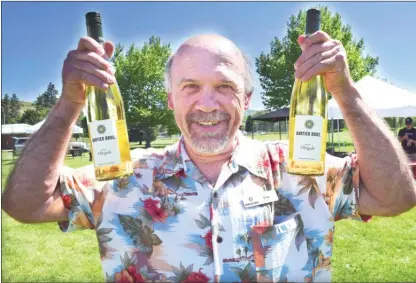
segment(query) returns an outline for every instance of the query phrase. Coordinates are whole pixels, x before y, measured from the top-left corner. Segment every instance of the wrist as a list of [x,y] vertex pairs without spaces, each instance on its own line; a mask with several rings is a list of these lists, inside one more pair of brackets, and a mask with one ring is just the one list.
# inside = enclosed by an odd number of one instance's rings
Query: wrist
[[79,103],[73,102],[69,100],[62,96],[58,99],[53,112],[51,112],[51,116],[60,120],[67,126],[72,126],[77,120],[84,106],[84,105]]
[[362,98],[354,84],[350,83],[349,83],[337,92],[335,93],[331,93],[331,94],[336,101],[339,107],[343,110],[353,110],[357,107],[359,102]]

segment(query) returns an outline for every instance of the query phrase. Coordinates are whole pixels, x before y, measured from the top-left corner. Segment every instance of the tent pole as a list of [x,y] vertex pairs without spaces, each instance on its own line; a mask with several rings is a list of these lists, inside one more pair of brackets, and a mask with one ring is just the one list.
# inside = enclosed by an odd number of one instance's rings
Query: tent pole
[[254,139],[254,128],[255,120],[253,120],[252,127],[252,139]]
[[396,116],[394,122],[395,120],[395,125],[394,132],[396,137],[397,135],[397,118]]
[[285,127],[286,130],[287,138],[288,140],[288,119],[289,118],[285,117],[286,125],[286,129]]
[[331,148],[332,146],[331,151],[332,149],[332,154],[334,154],[334,132],[333,117],[331,120],[331,129],[332,139],[332,143]]
[[279,136],[280,140],[282,140],[281,133],[281,121],[278,121],[279,125]]
[[340,152],[341,151],[340,148],[340,139],[339,124],[339,119],[337,119],[337,126],[338,130],[337,134],[338,146],[338,151]]

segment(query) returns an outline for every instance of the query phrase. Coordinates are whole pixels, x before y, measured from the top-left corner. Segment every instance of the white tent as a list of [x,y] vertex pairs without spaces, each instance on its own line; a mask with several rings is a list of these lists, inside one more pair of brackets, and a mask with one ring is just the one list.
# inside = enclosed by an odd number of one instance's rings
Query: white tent
[[[406,90],[402,89],[384,81],[378,79],[371,76],[366,76],[356,83],[356,86],[364,102],[381,117],[403,117],[416,116],[416,94],[413,94]],[[333,120],[337,120],[337,127],[339,132],[339,119],[344,119],[339,107],[334,98],[328,102],[328,119],[331,120],[332,145],[332,149],[334,153],[334,125]],[[339,134],[338,136],[338,148],[340,148]]]
[[2,125],[1,126],[1,133],[2,135],[11,134],[25,134],[27,133],[27,129],[31,127],[31,125],[27,124],[4,124]]
[[[26,129],[26,133],[31,134],[37,131],[42,126],[46,119]],[[78,125],[74,125],[72,130],[72,134],[79,134],[83,133],[83,129],[82,128],[77,126]]]
[[[356,86],[365,103],[372,109],[382,117],[401,117],[416,116],[416,94],[413,94],[406,90],[397,87],[391,84],[370,76],[366,76],[356,83]],[[343,116],[335,99],[331,99],[328,103],[328,119],[343,119]]]

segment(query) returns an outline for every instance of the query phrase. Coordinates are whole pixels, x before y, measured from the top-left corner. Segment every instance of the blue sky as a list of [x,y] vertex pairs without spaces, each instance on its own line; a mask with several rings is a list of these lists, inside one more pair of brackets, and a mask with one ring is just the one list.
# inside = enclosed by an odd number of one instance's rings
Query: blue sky
[[[103,16],[105,38],[127,46],[134,42],[139,45],[153,35],[160,36],[163,42],[169,42],[174,49],[187,37],[200,32],[214,32],[219,33],[233,40],[252,60],[255,77],[255,95],[250,109],[262,110],[261,89],[255,69],[255,59],[262,51],[269,52],[270,41],[275,37],[282,38],[285,34],[287,21],[290,15],[297,13],[299,9],[310,7],[311,3],[305,2],[192,2],[125,2],[121,3],[111,2],[2,2],[2,95],[16,93],[20,100],[32,101],[45,90],[49,82],[55,83],[60,93],[61,89],[61,67],[68,51],[76,47],[79,38],[86,34],[84,14],[92,10],[99,11]],[[416,2],[322,2],[334,12],[340,13],[344,22],[351,25],[355,38],[364,38],[366,50],[370,55],[379,57],[378,75],[401,87],[416,93],[416,31]]]

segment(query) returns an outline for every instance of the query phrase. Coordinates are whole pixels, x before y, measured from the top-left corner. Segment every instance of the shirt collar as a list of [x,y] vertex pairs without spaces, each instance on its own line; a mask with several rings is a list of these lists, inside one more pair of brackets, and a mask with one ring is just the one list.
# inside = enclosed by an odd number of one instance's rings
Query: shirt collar
[[[238,131],[236,136],[237,140],[237,146],[228,164],[233,172],[238,172],[239,167],[243,167],[249,171],[253,175],[263,178],[267,180],[268,171],[267,169],[270,163],[266,147],[259,141],[250,139],[244,136],[241,131]],[[195,166],[189,157],[184,145],[184,139],[182,134],[178,142],[166,147],[159,174],[156,174],[156,179],[164,179],[176,175],[184,174],[190,167]]]

